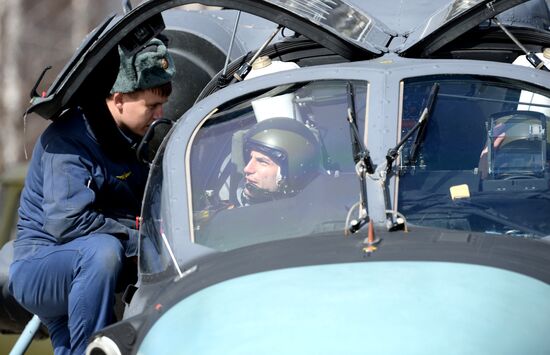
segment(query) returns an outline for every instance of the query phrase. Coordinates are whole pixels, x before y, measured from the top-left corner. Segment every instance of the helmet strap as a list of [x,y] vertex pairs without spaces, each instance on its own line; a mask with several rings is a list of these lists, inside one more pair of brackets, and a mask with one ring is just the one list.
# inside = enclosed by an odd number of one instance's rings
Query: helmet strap
[[[242,193],[242,197],[244,201],[248,204],[252,204],[264,202],[273,200],[277,199],[279,195],[279,191],[271,191],[258,187],[254,184],[246,183]],[[251,196],[248,196],[244,193],[245,189],[251,191]]]
[[280,165],[276,166],[278,167],[276,179],[276,183],[279,187],[281,183],[281,182],[283,179],[283,177],[281,173],[281,169]]

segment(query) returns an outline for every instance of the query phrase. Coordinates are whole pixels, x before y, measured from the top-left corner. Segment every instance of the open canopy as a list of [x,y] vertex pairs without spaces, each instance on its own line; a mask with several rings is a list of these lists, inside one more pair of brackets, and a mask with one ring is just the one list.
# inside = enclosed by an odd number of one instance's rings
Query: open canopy
[[[207,0],[201,4],[243,11],[266,19],[302,35],[348,60],[370,59],[384,55],[391,47],[391,42],[398,37],[401,44],[395,51],[403,56],[414,57],[435,51],[482,22],[526,0],[454,0],[433,14],[426,23],[409,34],[399,34],[383,24],[361,6],[341,0]],[[101,65],[111,65],[118,45],[131,52],[165,29],[161,11],[195,2],[187,0],[170,1],[166,0],[149,0],[121,17],[110,16],[84,39],[80,46],[43,97],[34,97],[27,112],[34,112],[47,119],[52,119],[67,106],[83,86],[94,77],[93,73],[101,70]],[[115,78],[103,78],[109,80]]]

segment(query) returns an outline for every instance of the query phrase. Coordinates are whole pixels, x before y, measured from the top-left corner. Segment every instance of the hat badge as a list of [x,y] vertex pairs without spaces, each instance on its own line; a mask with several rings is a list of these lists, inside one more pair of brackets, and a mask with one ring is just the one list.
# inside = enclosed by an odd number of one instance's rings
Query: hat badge
[[160,64],[163,70],[164,68],[164,70],[168,69],[169,65],[168,60],[165,58],[161,58],[160,60]]

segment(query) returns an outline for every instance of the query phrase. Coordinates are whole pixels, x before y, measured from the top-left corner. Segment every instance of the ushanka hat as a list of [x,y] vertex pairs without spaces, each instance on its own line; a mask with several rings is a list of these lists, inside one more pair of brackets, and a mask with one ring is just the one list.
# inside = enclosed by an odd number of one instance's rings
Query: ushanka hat
[[133,56],[128,57],[119,46],[120,63],[118,75],[114,85],[111,90],[111,94],[116,92],[125,93],[148,89],[161,86],[171,81],[175,71],[174,63],[172,58],[168,52],[165,44],[160,39],[152,39],[140,50]]

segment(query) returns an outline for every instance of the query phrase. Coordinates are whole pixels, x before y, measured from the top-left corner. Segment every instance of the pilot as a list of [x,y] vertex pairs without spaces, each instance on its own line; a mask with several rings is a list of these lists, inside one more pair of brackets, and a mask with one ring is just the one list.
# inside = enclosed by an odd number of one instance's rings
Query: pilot
[[317,138],[311,130],[296,120],[288,118],[272,118],[256,123],[243,137],[243,152],[245,159],[244,176],[237,190],[238,205],[242,206],[293,196],[298,193],[310,182],[323,171],[320,146]]
[[152,122],[163,115],[163,108],[172,90],[172,78],[175,72],[173,61],[162,41],[154,39],[132,56],[128,56],[120,49],[108,55],[109,60],[98,66],[81,87],[77,99],[50,124],[36,143],[21,197],[17,238],[14,244],[14,260],[10,267],[10,291],[21,305],[38,316],[48,329],[55,354],[84,354],[90,335],[115,321],[113,311],[116,287],[122,275],[123,266],[131,266],[137,253],[137,239],[136,218],[139,214],[147,175],[147,166],[136,159],[135,147]]

